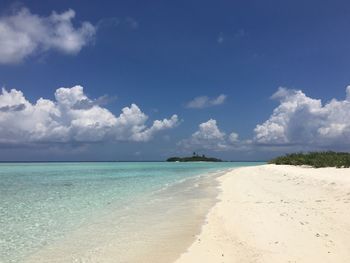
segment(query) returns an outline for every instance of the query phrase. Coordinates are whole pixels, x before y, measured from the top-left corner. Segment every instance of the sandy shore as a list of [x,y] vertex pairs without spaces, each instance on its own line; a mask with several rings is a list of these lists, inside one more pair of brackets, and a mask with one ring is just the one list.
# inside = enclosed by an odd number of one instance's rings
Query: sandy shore
[[200,234],[186,252],[175,263],[208,262],[212,263],[219,262],[264,262],[268,263],[295,262],[350,262],[350,169],[324,168],[320,169],[286,166],[265,165],[252,167],[239,168],[230,172],[219,178],[222,192],[219,197],[220,201],[216,204],[210,212]]

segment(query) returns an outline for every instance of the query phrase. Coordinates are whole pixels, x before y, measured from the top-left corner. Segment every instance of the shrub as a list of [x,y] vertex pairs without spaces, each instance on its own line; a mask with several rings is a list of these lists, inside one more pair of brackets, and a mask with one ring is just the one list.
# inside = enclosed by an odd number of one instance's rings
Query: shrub
[[275,158],[269,161],[269,163],[274,164],[280,165],[284,164],[287,165],[307,165],[312,166],[317,168],[326,167],[335,167],[339,168],[343,167],[348,168],[350,167],[350,153],[340,152],[327,151],[325,152],[319,152],[299,153],[295,153],[289,154]]

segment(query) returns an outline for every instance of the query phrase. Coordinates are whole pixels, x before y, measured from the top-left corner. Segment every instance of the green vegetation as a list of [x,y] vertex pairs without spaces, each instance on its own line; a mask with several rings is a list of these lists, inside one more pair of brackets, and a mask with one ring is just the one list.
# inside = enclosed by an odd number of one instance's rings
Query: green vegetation
[[306,165],[318,168],[325,167],[350,168],[350,153],[340,152],[326,151],[328,152],[320,152],[298,153],[294,153],[283,156],[278,157],[269,161],[270,164],[275,164],[280,165],[284,164],[289,165]]
[[221,162],[222,160],[215,158],[211,157],[207,157],[204,155],[199,155],[194,152],[193,155],[194,156],[186,157],[171,157],[166,160],[168,162],[197,162],[201,161],[210,162]]

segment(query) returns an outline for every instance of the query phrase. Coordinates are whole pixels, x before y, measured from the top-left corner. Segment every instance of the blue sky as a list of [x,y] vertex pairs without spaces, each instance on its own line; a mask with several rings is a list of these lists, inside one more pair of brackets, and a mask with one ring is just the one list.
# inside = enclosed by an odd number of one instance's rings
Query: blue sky
[[[190,153],[194,150],[232,160],[245,160],[266,159],[281,153],[298,150],[329,149],[349,150],[349,108],[346,97],[350,65],[349,27],[350,23],[350,4],[346,1],[220,1],[101,1],[89,3],[85,1],[24,1],[20,2],[4,1],[0,3],[0,77],[0,85],[9,91],[16,88],[32,106],[41,97],[57,103],[54,94],[59,87],[71,88],[78,85],[83,87],[84,100],[96,101],[96,107],[107,109],[117,119],[122,109],[134,103],[149,118],[136,129],[152,130],[136,135],[133,128],[117,132],[120,121],[105,124],[101,129],[110,129],[97,139],[82,137],[72,127],[73,119],[77,118],[86,124],[86,114],[80,109],[79,117],[59,120],[59,126],[70,130],[59,138],[51,130],[39,133],[38,127],[20,125],[21,118],[31,118],[33,110],[26,103],[23,111],[6,109],[23,104],[4,98],[0,99],[0,108],[4,107],[0,133],[1,143],[0,160],[159,160],[171,155]],[[59,15],[66,14],[73,9],[76,15],[69,18],[71,36],[79,38],[74,46],[64,45],[67,35],[58,35],[63,16],[58,20],[52,17],[53,10]],[[153,120],[170,119],[174,113],[178,118],[168,127],[164,122],[159,130],[152,128]],[[37,29],[34,33],[19,23],[24,20],[41,22],[30,27]],[[189,107],[191,101],[199,97],[203,105]],[[304,128],[305,120],[317,120],[309,127]],[[93,124],[87,128],[89,134],[97,132]],[[219,103],[210,103],[223,94],[225,98]],[[102,96],[107,99],[101,106],[97,100]],[[289,103],[298,105],[292,109],[284,107]],[[33,45],[29,46],[24,42],[27,36]],[[339,104],[326,104],[335,98]],[[76,116],[76,112],[68,111],[67,116]],[[272,98],[280,86],[285,88]],[[231,132],[239,136],[235,139],[230,139]],[[322,105],[317,105],[316,99],[322,99]],[[271,119],[274,109],[278,116]],[[8,52],[9,47],[15,49],[14,53]],[[264,124],[258,132],[255,127]],[[51,122],[40,119],[46,125]],[[84,20],[89,26],[83,27]]]

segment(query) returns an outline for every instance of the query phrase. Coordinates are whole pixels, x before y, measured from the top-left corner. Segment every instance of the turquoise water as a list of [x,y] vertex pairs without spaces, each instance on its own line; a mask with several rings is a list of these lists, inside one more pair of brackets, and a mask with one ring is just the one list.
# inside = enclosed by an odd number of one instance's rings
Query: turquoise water
[[[228,168],[251,165],[256,165],[256,163],[166,163],[162,162],[138,163],[130,162],[120,163],[113,162],[109,163],[0,163],[0,262],[4,263],[13,262],[22,262],[27,257],[63,239],[67,239],[71,233],[95,220],[109,214],[114,213],[113,224],[113,235],[132,231],[122,222],[116,223],[124,218],[129,223],[133,221],[133,215],[142,210],[135,208],[155,200],[177,196],[183,196],[184,186],[176,188],[172,186],[187,182],[186,187],[190,186],[186,200],[196,198],[196,189],[193,184],[198,184],[199,175],[210,175]],[[139,213],[148,213],[145,211]]]

